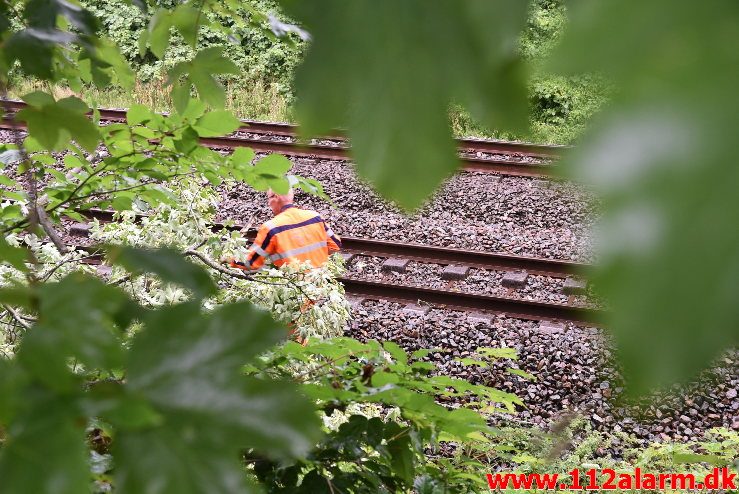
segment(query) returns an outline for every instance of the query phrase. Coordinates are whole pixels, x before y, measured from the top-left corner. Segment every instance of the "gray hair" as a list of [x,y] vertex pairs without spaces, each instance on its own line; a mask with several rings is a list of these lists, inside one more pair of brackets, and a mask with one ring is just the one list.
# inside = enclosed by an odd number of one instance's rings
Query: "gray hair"
[[267,193],[269,198],[271,194],[276,197],[282,202],[286,203],[290,203],[293,202],[294,196],[294,191],[291,187],[286,194],[279,194],[275,193],[272,189],[268,189]]

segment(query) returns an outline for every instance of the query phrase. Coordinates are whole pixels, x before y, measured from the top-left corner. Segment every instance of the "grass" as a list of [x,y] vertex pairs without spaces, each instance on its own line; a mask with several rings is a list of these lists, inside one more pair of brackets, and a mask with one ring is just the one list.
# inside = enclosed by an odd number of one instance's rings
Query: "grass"
[[[136,83],[131,91],[113,87],[103,90],[92,87],[76,92],[65,86],[50,86],[45,83],[27,80],[21,80],[14,83],[9,92],[11,98],[19,99],[23,95],[35,90],[50,91],[57,99],[75,95],[90,105],[109,108],[126,108],[136,103],[141,104],[159,112],[169,111],[172,107],[168,88],[162,80],[145,83]],[[276,86],[258,81],[252,84],[226,85],[226,108],[232,111],[241,118],[247,119],[285,122],[291,120],[291,113],[287,97],[280,93]]]

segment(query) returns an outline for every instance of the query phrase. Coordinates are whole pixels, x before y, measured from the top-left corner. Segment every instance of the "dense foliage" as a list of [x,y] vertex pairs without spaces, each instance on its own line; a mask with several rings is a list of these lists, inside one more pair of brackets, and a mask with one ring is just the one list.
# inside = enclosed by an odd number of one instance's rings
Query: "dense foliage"
[[[266,15],[279,15],[279,7],[271,0],[252,0],[242,5],[243,17],[230,18],[227,11],[223,13],[216,8],[203,13],[205,19],[195,49],[200,49],[216,46],[225,46],[225,55],[239,67],[238,75],[231,76],[227,81],[245,87],[259,79],[269,83],[278,83],[288,93],[291,74],[298,62],[301,49],[298,42],[287,38],[278,38],[271,32],[260,28],[270,23]],[[102,0],[88,0],[81,3],[101,20],[105,34],[120,48],[122,54],[134,69],[139,80],[145,82],[163,77],[169,69],[177,63],[191,59],[194,51],[177,31],[172,33],[172,37],[165,51],[157,53],[157,48],[147,46],[140,42],[141,35],[148,29],[150,16],[133,5]],[[156,4],[163,9],[174,9],[180,2],[167,1]],[[231,30],[226,33],[211,27],[207,23],[230,26]]]
[[[585,126],[605,103],[610,92],[610,86],[605,79],[592,74],[567,77],[549,73],[542,68],[542,63],[559,41],[566,27],[566,11],[561,0],[531,1],[525,26],[520,37],[520,50],[533,77],[528,83],[530,111],[530,132],[512,132],[480,125],[463,107],[454,105],[449,114],[456,134],[532,140],[539,142],[571,143],[585,131]],[[233,28],[227,35],[205,25],[196,47],[225,46],[225,54],[238,66],[239,74],[224,75],[221,79],[226,85],[230,96],[228,107],[245,117],[264,119],[294,119],[290,106],[294,102],[293,74],[305,51],[305,43],[298,38],[277,37],[261,28],[270,24],[270,16],[262,16],[260,12],[268,12],[273,18],[286,19],[279,5],[267,0],[252,0],[243,4],[242,9],[251,9],[245,16],[248,22],[232,21],[219,12],[206,12],[206,18],[215,23],[225,23]],[[149,47],[139,41],[141,36],[148,28],[147,16],[134,6],[101,0],[83,2],[101,21],[101,29],[117,45],[137,76],[135,99],[162,109],[171,108],[171,101],[161,82],[173,65],[192,56],[193,51],[176,30],[171,33],[171,42],[163,58],[158,58]],[[128,106],[131,99],[127,93],[111,90],[102,93],[87,87],[80,93],[86,100],[99,102],[103,106]],[[158,5],[173,8],[176,4],[164,2]],[[26,81],[18,79],[24,87]]]

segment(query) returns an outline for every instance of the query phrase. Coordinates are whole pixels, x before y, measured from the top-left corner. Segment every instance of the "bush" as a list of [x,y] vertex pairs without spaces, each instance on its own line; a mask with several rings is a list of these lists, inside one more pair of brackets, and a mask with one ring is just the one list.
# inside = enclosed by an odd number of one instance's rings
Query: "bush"
[[[270,84],[277,84],[284,94],[288,94],[293,70],[299,61],[302,51],[302,43],[295,44],[279,38],[269,38],[260,30],[249,27],[237,28],[230,20],[209,10],[205,15],[212,22],[228,25],[237,32],[240,39],[230,39],[220,31],[204,26],[196,48],[201,49],[211,46],[225,46],[224,54],[241,69],[241,75],[230,80],[244,86],[259,81]],[[172,41],[164,57],[160,61],[149,51],[142,55],[139,49],[139,36],[147,28],[149,16],[144,14],[135,6],[107,0],[85,0],[84,5],[103,22],[103,32],[116,44],[135,70],[140,81],[147,82],[163,77],[165,71],[179,62],[190,59],[195,52],[184,41],[181,36],[172,29]],[[284,19],[275,3],[269,0],[249,0],[248,4],[261,12],[272,12]],[[160,1],[161,7],[170,8],[180,3],[173,0]]]

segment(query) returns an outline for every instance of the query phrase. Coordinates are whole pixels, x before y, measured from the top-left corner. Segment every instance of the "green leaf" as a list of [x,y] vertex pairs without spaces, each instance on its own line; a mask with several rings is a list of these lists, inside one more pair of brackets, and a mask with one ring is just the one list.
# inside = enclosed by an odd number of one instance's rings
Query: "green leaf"
[[225,105],[225,93],[224,89],[218,81],[207,72],[193,66],[189,79],[195,87],[200,97],[210,106],[216,108],[223,108]]
[[492,359],[508,359],[517,360],[518,358],[517,352],[515,348],[501,347],[502,348],[485,347],[481,347],[476,349],[476,353]]
[[81,7],[77,4],[63,0],[30,0],[25,6],[24,11],[24,15],[29,25],[43,30],[52,28],[57,25],[57,17],[62,16],[72,26],[86,35],[91,36],[99,29],[99,21],[91,12]]
[[19,306],[28,309],[32,308],[33,293],[25,286],[3,286],[0,290],[0,303],[7,304],[13,306]]
[[33,91],[23,96],[22,98],[27,104],[35,107],[40,109],[46,106],[55,104],[55,100],[51,94],[41,91]]
[[24,96],[24,100],[28,102],[29,106],[18,112],[16,118],[27,123],[29,132],[41,145],[50,150],[62,150],[72,138],[88,151],[94,151],[100,141],[100,131],[85,114],[89,109],[82,101],[75,97],[69,97],[55,102],[50,96],[40,92],[35,92]]
[[140,430],[163,425],[163,417],[144,399],[138,396],[126,393],[119,384],[105,383],[98,383],[93,388],[86,402],[90,415],[103,418],[109,423],[123,430]]
[[524,378],[525,379],[535,381],[536,377],[533,375],[520,369],[510,368],[506,368],[506,371],[512,374],[517,375]]
[[312,195],[314,195],[332,204],[331,198],[326,194],[320,182],[314,179],[293,175],[288,175],[288,179],[294,188],[298,188]]
[[218,110],[207,113],[196,121],[193,127],[201,137],[211,137],[227,135],[237,130],[240,126],[240,121],[234,116],[232,112],[224,110]]
[[478,432],[489,432],[489,428],[483,416],[476,411],[466,408],[458,408],[451,411],[442,419],[438,425],[440,431],[456,436],[458,438],[465,438],[468,434]]
[[270,178],[265,178],[265,182],[266,182],[269,188],[278,194],[288,194],[290,187],[289,181],[285,178],[276,178],[278,179]]
[[154,116],[153,112],[147,107],[143,105],[137,104],[133,104],[128,110],[126,114],[128,124],[132,126],[142,124],[147,122],[153,118]]
[[17,356],[17,362],[27,373],[48,388],[61,394],[67,394],[75,391],[79,385],[78,379],[71,373],[67,361],[70,355],[69,349],[70,343],[63,333],[47,325],[38,323],[24,335]]
[[[206,17],[201,14],[201,10],[193,7],[187,4],[181,4],[176,7],[172,14],[172,23],[178,30],[187,44],[194,48],[196,45],[199,26],[199,20]],[[204,8],[203,4],[200,9]]]
[[70,112],[83,114],[89,111],[90,109],[82,100],[73,96],[72,96],[58,100],[57,105],[60,107],[70,111]]
[[249,166],[256,155],[253,149],[245,147],[238,148],[231,154],[230,159],[231,163],[238,166]]
[[411,365],[411,369],[417,371],[424,371],[424,372],[428,371],[428,372],[436,370],[436,366],[433,363],[420,361],[421,362],[413,362]]
[[190,90],[191,84],[188,78],[188,80],[181,84],[177,83],[172,84],[171,96],[175,109],[180,114],[185,111],[190,101]]
[[205,270],[187,260],[178,252],[168,249],[140,249],[123,246],[110,246],[108,250],[108,257],[113,263],[118,264],[135,274],[142,272],[154,273],[164,281],[178,284],[191,290],[198,297],[203,297],[214,294],[217,289],[212,279]]
[[162,59],[169,45],[170,33],[170,29],[172,26],[172,21],[171,12],[161,7],[152,17],[148,28],[149,34],[148,39],[152,53],[158,58]]
[[149,42],[150,35],[150,31],[147,29],[142,30],[137,41],[138,54],[142,58],[146,56],[148,50],[147,46]]
[[[168,84],[172,84],[172,98],[178,112],[183,113],[188,105],[191,84],[195,86],[202,100],[214,108],[223,108],[225,104],[225,92],[222,86],[214,79],[213,75],[226,73],[239,74],[239,69],[233,62],[221,55],[223,47],[214,46],[199,51],[191,62],[180,62],[171,69],[168,74]],[[184,82],[179,80],[186,74]]]
[[164,492],[182,494],[199,494],[207,492],[242,494],[262,492],[253,485],[247,484],[246,477],[238,460],[239,453],[236,448],[227,448],[225,444],[218,441],[222,438],[211,438],[204,434],[199,434],[195,426],[183,425],[179,428],[161,428],[132,433],[123,433],[118,436],[113,446],[113,452],[116,459],[115,478],[116,489],[123,493]]
[[[39,289],[40,306],[38,323],[33,332],[59,333],[57,344],[59,353],[73,356],[89,367],[108,369],[120,367],[123,360],[122,343],[118,335],[119,331],[126,328],[119,328],[117,323],[121,320],[122,314],[136,309],[124,292],[97,279],[80,273],[72,273],[57,283],[47,283]],[[127,315],[123,320],[131,318]]]
[[322,135],[337,127],[348,127],[359,173],[371,181],[384,196],[409,209],[418,206],[458,165],[447,116],[450,103],[457,101],[464,103],[480,121],[492,128],[520,128],[526,123],[527,103],[524,76],[517,49],[519,33],[525,23],[527,3],[516,0],[478,1],[473,0],[428,2],[423,0],[398,2],[367,0],[356,1],[324,0],[309,3],[296,0],[281,0],[288,14],[303,23],[313,39],[304,61],[295,74],[297,117],[306,136]]
[[395,423],[386,425],[385,436],[388,441],[386,445],[391,456],[391,463],[394,473],[407,483],[411,483],[414,476],[414,452],[411,445],[410,432],[409,428],[402,428]]
[[234,74],[238,75],[240,72],[239,68],[230,59],[223,56],[222,54],[224,47],[220,46],[212,46],[207,48],[200,50],[192,61],[193,66],[199,71],[210,74]]
[[302,480],[298,494],[331,494],[331,489],[327,478],[322,475],[316,470],[311,470]]
[[726,466],[726,459],[719,456],[713,455],[692,454],[682,453],[674,453],[672,460],[674,464],[705,463],[718,466]]
[[132,345],[127,383],[132,392],[148,399],[166,419],[160,434],[190,437],[196,442],[201,441],[211,449],[192,454],[198,458],[212,454],[237,460],[237,453],[242,448],[255,447],[268,454],[281,456],[305,454],[318,434],[318,420],[309,401],[297,394],[294,386],[279,382],[259,380],[241,375],[241,368],[250,359],[283,337],[286,331],[274,323],[268,314],[257,310],[250,303],[239,303],[221,307],[209,315],[202,314],[196,302],[160,309],[146,320],[146,328],[137,334]]
[[28,252],[26,249],[9,245],[5,237],[0,237],[0,260],[8,263],[18,270],[25,272],[28,270],[26,263],[28,260]]
[[205,114],[207,109],[207,105],[201,101],[194,99],[192,99],[187,102],[186,106],[181,113],[182,119],[191,121],[196,120]]
[[399,376],[395,373],[382,371],[383,372],[376,372],[374,375],[373,373],[371,382],[374,387],[382,387],[388,384],[394,384],[399,382],[400,380]]
[[385,341],[383,344],[383,348],[399,363],[403,364],[407,364],[408,359],[407,355],[403,349],[396,343],[391,341]]
[[3,398],[0,402],[0,423],[7,424],[11,421],[18,408],[22,407],[24,401],[22,395],[18,392],[24,383],[26,376],[19,367],[15,365],[9,359],[3,358],[0,361],[0,394]]
[[282,155],[276,154],[270,154],[257,161],[254,167],[256,173],[267,178],[283,177],[292,167],[292,162]]
[[133,70],[126,59],[122,54],[118,46],[106,40],[100,40],[96,48],[95,66],[104,66],[106,73],[110,74],[124,89],[131,89],[135,81],[135,75]]
[[461,363],[465,366],[478,366],[482,368],[487,368],[488,366],[487,362],[477,360],[475,359],[464,357],[466,358],[455,358],[454,360],[459,362]]
[[4,44],[5,63],[12,64],[15,60],[19,61],[24,72],[48,81],[53,78],[53,60],[55,43],[68,43],[74,40],[74,35],[55,30],[45,31],[30,28],[17,31],[11,35]]
[[123,211],[130,210],[133,205],[133,201],[132,197],[125,195],[116,194],[111,203],[112,207],[117,211]]
[[89,491],[88,451],[84,438],[84,425],[80,423],[73,404],[64,398],[57,398],[37,389],[34,393],[27,393],[24,405],[25,412],[18,415],[18,419],[9,426],[3,446],[0,450],[0,475],[2,491],[10,493],[31,493],[76,494]]

